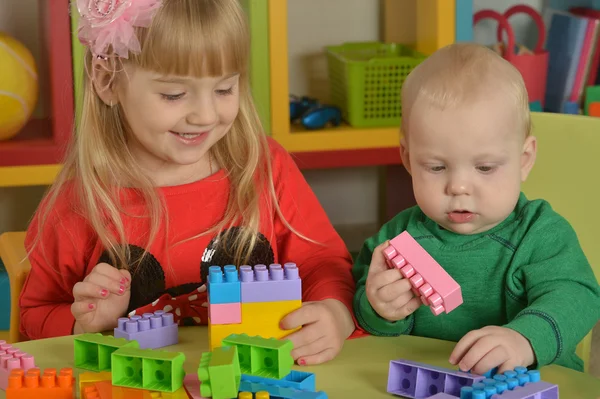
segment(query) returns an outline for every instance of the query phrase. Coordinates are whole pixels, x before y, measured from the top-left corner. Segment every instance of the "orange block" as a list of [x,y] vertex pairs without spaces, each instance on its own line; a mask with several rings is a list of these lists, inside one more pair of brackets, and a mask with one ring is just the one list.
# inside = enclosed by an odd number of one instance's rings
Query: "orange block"
[[89,386],[92,386],[94,383],[104,381],[111,381],[112,377],[111,372],[103,371],[105,372],[88,372],[80,373],[78,377],[80,394],[80,398],[84,398],[84,389]]
[[600,102],[591,102],[589,106],[588,115],[591,116],[596,117],[600,117]]
[[6,392],[7,399],[31,399],[35,398],[54,399],[72,399],[75,379],[71,368],[63,368],[57,376],[56,369],[45,369],[43,375],[40,375],[40,369],[36,368],[31,368],[26,373],[21,369],[13,369],[9,375],[8,386]]
[[84,388],[82,399],[112,399],[112,381],[101,381],[100,382],[96,382],[89,385]]
[[101,382],[96,382],[91,386],[84,388],[84,394],[83,399],[187,399],[189,398],[184,388],[182,388],[172,393],[150,391],[148,390],[122,387],[118,386],[113,386],[111,381],[99,381]]

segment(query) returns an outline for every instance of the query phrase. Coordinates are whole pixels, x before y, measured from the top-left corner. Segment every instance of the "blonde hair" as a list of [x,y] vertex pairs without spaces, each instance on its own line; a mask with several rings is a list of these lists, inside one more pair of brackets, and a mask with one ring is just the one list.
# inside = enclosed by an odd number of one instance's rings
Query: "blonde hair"
[[[223,219],[203,234],[221,231],[235,223],[241,223],[242,233],[236,236],[232,247],[238,249],[234,255],[238,265],[245,263],[257,243],[260,218],[259,204],[261,193],[268,193],[271,200],[267,212],[276,213],[292,231],[300,235],[285,220],[279,208],[272,175],[269,147],[250,93],[248,72],[249,58],[249,35],[246,17],[237,0],[163,0],[163,4],[148,28],[136,28],[136,34],[141,44],[141,53],[131,55],[124,63],[167,75],[218,76],[233,72],[239,72],[240,110],[228,134],[212,147],[209,154],[228,174],[231,190]],[[129,151],[126,143],[127,123],[119,106],[108,107],[97,95],[92,78],[85,76],[83,107],[79,128],[68,153],[63,168],[44,201],[38,225],[41,231],[57,198],[68,183],[75,191],[77,202],[77,212],[83,216],[97,234],[114,265],[121,268],[130,268],[131,264],[139,265],[146,252],[138,259],[130,259],[121,213],[125,212],[118,193],[125,187],[133,187],[144,198],[148,214],[133,216],[150,218],[148,246],[154,241],[162,224],[168,220],[162,199],[149,178],[145,176]],[[90,71],[95,62],[88,49],[85,59],[86,66]]]
[[485,97],[505,95],[514,106],[514,110],[522,124],[524,135],[528,136],[531,131],[531,125],[528,96],[524,81],[519,71],[494,51],[484,46],[471,43],[455,43],[447,46],[435,52],[415,68],[406,79],[402,88],[402,132],[407,135],[412,107],[419,101],[423,101],[428,105],[440,109],[444,109],[472,103]]

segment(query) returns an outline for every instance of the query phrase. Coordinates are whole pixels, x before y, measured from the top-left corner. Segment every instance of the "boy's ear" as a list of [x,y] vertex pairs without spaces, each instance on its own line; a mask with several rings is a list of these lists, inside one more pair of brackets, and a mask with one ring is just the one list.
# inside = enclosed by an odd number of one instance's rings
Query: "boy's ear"
[[92,79],[95,91],[101,100],[107,105],[111,106],[117,104],[118,98],[115,86],[115,80],[116,72],[112,61],[97,58],[92,63]]
[[530,172],[534,165],[536,159],[537,151],[537,140],[534,136],[530,136],[526,138],[524,143],[521,158],[521,179],[523,183],[526,180]]
[[410,160],[409,155],[407,143],[405,137],[402,137],[401,141],[400,142],[400,154],[402,162],[403,165],[409,174],[411,174]]

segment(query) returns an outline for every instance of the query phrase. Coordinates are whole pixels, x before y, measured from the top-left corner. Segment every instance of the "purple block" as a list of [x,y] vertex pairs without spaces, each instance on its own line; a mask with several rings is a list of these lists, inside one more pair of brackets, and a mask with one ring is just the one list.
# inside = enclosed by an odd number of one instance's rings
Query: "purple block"
[[441,392],[441,393],[436,394],[427,398],[428,399],[459,399],[456,396]]
[[390,362],[387,391],[392,394],[403,396],[416,399],[424,399],[442,392],[456,397],[460,396],[460,391],[463,386],[471,386],[476,382],[483,380],[485,377],[448,369],[427,365],[426,364],[400,359]]
[[542,381],[532,383],[528,383],[521,387],[521,386],[516,387],[512,390],[505,391],[501,394],[496,394],[492,396],[492,399],[559,399],[559,389],[557,385]]
[[297,266],[293,263],[286,263],[283,267],[279,264],[271,264],[268,269],[266,265],[257,265],[253,268],[246,265],[239,268],[240,272],[241,288],[241,303],[264,302],[268,302],[294,300],[302,300],[302,287]]
[[166,313],[162,311],[157,311],[153,313],[145,313],[143,316],[135,315],[128,318],[118,318],[118,325],[114,330],[114,337],[137,341],[140,345],[140,349],[154,349],[163,347],[173,345],[178,343],[178,325],[174,323],[174,318],[172,313]]

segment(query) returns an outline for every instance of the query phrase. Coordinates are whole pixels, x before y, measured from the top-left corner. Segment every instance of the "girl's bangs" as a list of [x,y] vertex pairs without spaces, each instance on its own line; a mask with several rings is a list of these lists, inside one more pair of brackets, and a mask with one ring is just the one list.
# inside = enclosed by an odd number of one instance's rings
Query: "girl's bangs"
[[217,77],[235,73],[245,74],[247,69],[249,42],[247,28],[243,13],[236,4],[228,4],[211,0],[164,0],[163,6],[155,17],[150,28],[140,30],[138,34],[142,47],[142,52],[129,60],[144,69],[151,70],[164,75],[203,77]]

